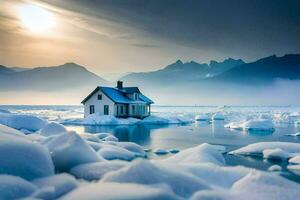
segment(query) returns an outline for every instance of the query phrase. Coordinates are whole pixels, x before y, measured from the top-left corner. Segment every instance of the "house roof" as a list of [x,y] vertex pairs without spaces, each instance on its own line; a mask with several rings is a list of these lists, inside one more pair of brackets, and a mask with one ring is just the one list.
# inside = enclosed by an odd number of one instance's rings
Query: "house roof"
[[[154,103],[153,101],[141,93],[138,87],[125,87],[121,90],[111,87],[104,87],[98,86],[95,90],[90,93],[81,103],[83,103],[83,104],[95,93],[100,90],[109,98],[114,102],[116,103],[129,104],[150,104]],[[139,97],[138,100],[133,100],[127,97],[126,94],[130,94],[134,93],[135,92],[139,93]]]

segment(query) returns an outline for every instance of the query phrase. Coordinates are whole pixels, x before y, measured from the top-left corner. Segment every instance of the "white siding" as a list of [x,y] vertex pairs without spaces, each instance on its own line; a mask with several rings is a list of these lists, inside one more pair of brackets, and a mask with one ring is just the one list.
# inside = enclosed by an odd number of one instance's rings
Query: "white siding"
[[[110,99],[104,94],[100,91],[99,91],[94,94],[85,102],[84,107],[84,116],[87,117],[90,113],[90,105],[94,105],[95,109],[95,113],[99,113],[100,115],[104,115],[104,105],[108,105],[109,107],[109,115],[115,115],[115,111],[114,102]],[[98,95],[101,94],[102,96],[102,100],[98,100]]]

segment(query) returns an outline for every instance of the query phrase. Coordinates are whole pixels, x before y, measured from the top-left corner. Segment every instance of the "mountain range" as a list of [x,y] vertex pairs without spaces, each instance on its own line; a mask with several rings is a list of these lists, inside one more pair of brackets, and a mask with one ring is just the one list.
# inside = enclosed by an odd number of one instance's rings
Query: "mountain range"
[[[184,95],[197,94],[204,94],[212,96],[217,96],[223,92],[224,93],[231,88],[231,93],[238,91],[246,93],[250,93],[249,87],[251,89],[251,93],[259,91],[259,87],[264,87],[272,85],[278,80],[282,80],[291,81],[300,80],[300,54],[288,54],[281,57],[275,55],[263,58],[253,62],[246,63],[242,60],[229,58],[221,62],[212,61],[208,64],[191,61],[185,63],[179,60],[159,70],[148,72],[141,72],[125,74],[120,80],[123,80],[125,85],[130,86],[139,86],[144,91],[153,94],[152,98],[160,100],[166,95],[171,94],[174,96],[178,92],[187,93]],[[30,68],[0,66],[0,91],[7,91],[12,92],[16,91],[61,92],[69,92],[80,93],[80,99],[97,85],[116,85],[104,79],[107,77],[101,77],[89,71],[84,67],[74,63],[67,63],[59,66]],[[168,101],[169,97],[164,100]]]

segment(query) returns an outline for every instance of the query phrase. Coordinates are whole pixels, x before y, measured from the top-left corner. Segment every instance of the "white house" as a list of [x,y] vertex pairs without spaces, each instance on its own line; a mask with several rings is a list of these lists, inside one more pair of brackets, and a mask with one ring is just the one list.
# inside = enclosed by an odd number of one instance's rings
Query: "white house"
[[123,82],[118,80],[116,88],[112,87],[105,87],[99,86],[86,97],[81,103],[84,104],[84,118],[91,114],[95,113],[99,113],[101,115],[112,115],[116,117],[128,117],[143,118],[149,116],[151,113],[151,106],[154,102],[150,99],[141,93],[138,87],[123,87]]

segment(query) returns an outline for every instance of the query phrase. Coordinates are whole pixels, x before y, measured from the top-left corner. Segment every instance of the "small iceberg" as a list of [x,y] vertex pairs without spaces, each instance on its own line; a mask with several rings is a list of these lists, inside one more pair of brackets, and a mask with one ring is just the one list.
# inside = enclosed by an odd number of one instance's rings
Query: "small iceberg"
[[228,124],[227,124],[223,127],[227,128],[239,130],[256,131],[273,131],[275,130],[274,125],[272,121],[268,119],[256,119],[254,120],[250,120],[238,122],[232,122]]
[[225,120],[225,116],[221,113],[216,113],[212,115],[212,120]]
[[195,116],[195,121],[209,121],[209,117],[208,114],[203,113]]
[[152,152],[158,155],[163,155],[168,154],[168,151],[164,149],[156,149]]

